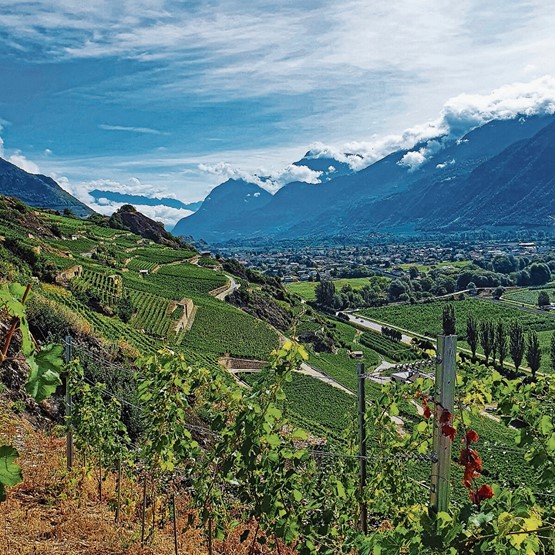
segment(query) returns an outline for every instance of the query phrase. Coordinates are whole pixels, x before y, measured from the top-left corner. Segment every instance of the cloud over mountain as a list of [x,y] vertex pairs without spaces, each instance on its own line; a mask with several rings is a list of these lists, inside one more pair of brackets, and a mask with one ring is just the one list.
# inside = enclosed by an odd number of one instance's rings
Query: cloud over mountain
[[199,169],[210,174],[222,176],[222,180],[233,179],[240,179],[250,183],[254,183],[267,190],[273,192],[277,190],[286,184],[294,181],[298,181],[312,184],[316,184],[320,183],[320,177],[323,172],[315,171],[303,165],[289,164],[283,169],[268,173],[265,169],[261,169],[256,173],[245,171],[230,164],[225,162],[221,162],[214,164],[199,164]]
[[487,94],[461,94],[450,99],[445,103],[438,118],[429,122],[408,128],[399,135],[394,134],[376,138],[365,142],[349,142],[339,146],[333,146],[317,143],[311,146],[311,154],[315,157],[331,157],[349,164],[357,171],[398,150],[409,149],[422,142],[428,144],[406,154],[401,163],[412,169],[420,165],[431,155],[438,152],[441,147],[441,142],[430,140],[442,137],[446,139],[458,139],[473,129],[493,120],[501,120],[512,119],[520,115],[528,116],[555,113],[555,76],[545,76],[528,82],[519,82],[502,86]]

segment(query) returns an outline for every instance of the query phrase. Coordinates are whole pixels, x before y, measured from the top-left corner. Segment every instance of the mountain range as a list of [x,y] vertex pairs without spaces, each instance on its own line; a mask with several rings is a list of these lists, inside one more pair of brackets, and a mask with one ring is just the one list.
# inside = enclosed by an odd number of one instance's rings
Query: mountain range
[[184,203],[177,199],[169,197],[149,197],[142,195],[123,193],[114,191],[94,189],[88,193],[98,202],[104,199],[114,202],[133,205],[154,206],[164,206],[172,208],[189,210],[193,212],[199,209],[202,204],[202,201],[190,203]]
[[[421,143],[408,150],[399,150],[357,172],[351,171],[349,165],[330,158],[315,158],[309,153],[297,163],[323,173],[318,184],[298,182],[289,183],[272,195],[260,185],[239,180],[229,180],[213,189],[197,212],[179,221],[172,233],[216,243],[234,239],[273,238],[279,239],[319,237],[380,231],[396,233],[416,233],[428,231],[458,231],[492,226],[513,227],[548,226],[555,209],[555,115],[543,115],[491,121],[458,138],[443,136]],[[335,172],[325,172],[330,166]]]
[[32,174],[5,160],[0,157],[0,194],[16,197],[32,207],[43,208],[61,211],[69,208],[76,216],[85,217],[94,214],[93,210],[64,190],[50,177],[38,174]]

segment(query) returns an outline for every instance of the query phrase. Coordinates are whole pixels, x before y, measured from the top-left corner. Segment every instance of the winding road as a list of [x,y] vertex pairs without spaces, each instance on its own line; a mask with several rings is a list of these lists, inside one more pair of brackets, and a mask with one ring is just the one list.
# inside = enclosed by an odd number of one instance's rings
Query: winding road
[[228,288],[224,291],[215,296],[215,298],[216,298],[223,301],[229,295],[238,289],[240,286],[232,276],[226,274],[226,277],[230,280],[230,284]]

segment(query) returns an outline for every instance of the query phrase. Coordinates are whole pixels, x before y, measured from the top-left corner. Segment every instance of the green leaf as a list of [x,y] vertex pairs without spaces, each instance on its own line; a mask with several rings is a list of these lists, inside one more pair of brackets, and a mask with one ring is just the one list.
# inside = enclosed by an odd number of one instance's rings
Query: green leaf
[[340,499],[344,499],[346,496],[345,488],[344,487],[341,481],[336,481],[336,486],[337,494]]
[[416,427],[416,430],[421,433],[425,431],[427,428],[427,422],[423,421],[422,421],[418,423]]
[[53,394],[57,387],[61,382],[59,375],[63,365],[63,361],[61,357],[63,350],[63,346],[51,344],[44,347],[41,351],[27,359],[29,365],[31,370],[28,380],[25,386],[26,391],[31,395],[36,402],[40,402]]
[[5,486],[13,486],[22,481],[21,468],[13,462],[18,458],[19,455],[16,449],[11,446],[4,445],[0,447],[0,501],[4,501],[6,497]]
[[304,430],[297,428],[291,434],[291,439],[296,440],[305,441],[308,439],[308,435]]
[[540,421],[540,430],[542,434],[546,435],[546,436],[551,434],[553,430],[552,418],[548,415],[543,415]]

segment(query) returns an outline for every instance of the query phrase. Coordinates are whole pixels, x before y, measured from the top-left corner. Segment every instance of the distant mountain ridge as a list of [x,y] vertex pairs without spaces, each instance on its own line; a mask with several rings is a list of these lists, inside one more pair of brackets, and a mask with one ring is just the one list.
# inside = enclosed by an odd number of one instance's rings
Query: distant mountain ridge
[[[345,173],[316,185],[298,182],[286,184],[272,196],[256,185],[250,184],[264,197],[264,202],[257,205],[239,202],[242,191],[229,181],[217,187],[220,196],[225,192],[226,201],[213,211],[214,204],[205,204],[197,213],[178,222],[173,232],[215,243],[232,239],[317,237],[377,231],[408,232],[469,229],[475,226],[511,226],[548,225],[547,214],[555,200],[550,155],[555,161],[555,116],[532,116],[492,121],[471,131],[458,140],[442,137],[417,145],[411,149],[397,151],[356,173]],[[543,206],[531,201],[539,194],[544,195]],[[519,183],[524,182],[528,188],[528,194]],[[501,197],[510,201],[500,202]]]
[[177,199],[168,197],[148,197],[141,195],[130,194],[104,190],[94,189],[89,192],[89,195],[93,197],[97,202],[103,198],[114,202],[134,205],[153,206],[165,206],[177,209],[185,209],[194,212],[201,206],[203,201],[200,201],[186,204]]
[[94,214],[93,210],[64,190],[50,177],[38,174],[32,174],[5,160],[0,157],[0,194],[18,198],[30,206],[61,211],[68,209],[81,218]]

